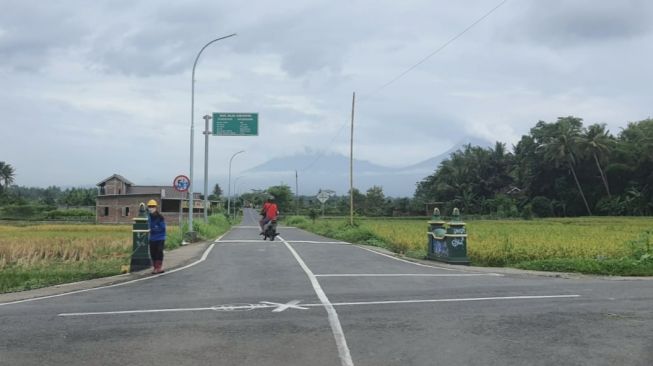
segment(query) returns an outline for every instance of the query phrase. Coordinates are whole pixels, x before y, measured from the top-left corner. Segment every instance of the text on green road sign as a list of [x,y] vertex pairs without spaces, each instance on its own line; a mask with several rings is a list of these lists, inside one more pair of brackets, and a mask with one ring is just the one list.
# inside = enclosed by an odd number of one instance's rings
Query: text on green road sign
[[213,135],[222,136],[258,136],[258,113],[213,113]]

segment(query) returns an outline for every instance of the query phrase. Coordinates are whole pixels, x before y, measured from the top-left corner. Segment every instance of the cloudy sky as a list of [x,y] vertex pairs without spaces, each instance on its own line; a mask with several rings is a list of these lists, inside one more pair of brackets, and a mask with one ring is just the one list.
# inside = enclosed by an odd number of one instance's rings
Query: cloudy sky
[[[482,0],[448,1],[441,0],[265,1],[190,0],[174,2],[153,1],[0,0],[0,159],[16,167],[16,184],[30,186],[69,186],[92,185],[116,172],[139,184],[168,184],[176,174],[189,174],[191,72],[194,59],[203,45],[212,39],[234,33],[239,35],[210,45],[203,53],[196,70],[195,105],[195,179],[201,180],[203,168],[203,115],[215,112],[259,112],[259,137],[210,137],[210,171],[224,187],[230,155],[240,150],[247,150],[234,160],[234,176],[273,157],[306,153],[348,153],[351,94],[357,92],[355,154],[360,159],[388,166],[405,166],[437,155],[466,137],[514,143],[539,120],[553,121],[559,116],[576,115],[588,123],[605,122],[614,134],[628,123],[652,116],[653,54],[653,2],[644,0]],[[456,36],[499,4],[498,8],[466,33],[392,83],[386,85]],[[306,167],[288,167],[310,175]]]

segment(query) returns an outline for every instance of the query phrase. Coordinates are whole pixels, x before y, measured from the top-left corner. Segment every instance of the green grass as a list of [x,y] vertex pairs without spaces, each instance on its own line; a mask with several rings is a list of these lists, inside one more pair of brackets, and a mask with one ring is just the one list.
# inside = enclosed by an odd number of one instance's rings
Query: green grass
[[120,274],[120,266],[129,263],[122,258],[110,260],[100,260],[89,262],[63,263],[50,263],[27,267],[21,266],[11,266],[3,269],[0,275],[0,293],[14,292],[35,289],[55,285],[111,276]]
[[630,258],[622,258],[620,259],[602,259],[598,260],[592,259],[559,259],[539,260],[517,263],[511,266],[518,268],[531,270],[561,272],[574,272],[588,274],[620,276],[653,276],[653,260],[638,260]]

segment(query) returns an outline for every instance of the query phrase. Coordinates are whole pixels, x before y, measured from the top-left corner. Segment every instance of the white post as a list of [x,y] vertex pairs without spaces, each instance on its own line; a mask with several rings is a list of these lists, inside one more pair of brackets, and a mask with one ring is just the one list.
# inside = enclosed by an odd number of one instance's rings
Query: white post
[[228,182],[228,199],[227,216],[229,216],[231,211],[230,209],[231,193],[231,171],[232,161],[235,156],[246,151],[242,150],[233,154],[230,159],[229,163]]

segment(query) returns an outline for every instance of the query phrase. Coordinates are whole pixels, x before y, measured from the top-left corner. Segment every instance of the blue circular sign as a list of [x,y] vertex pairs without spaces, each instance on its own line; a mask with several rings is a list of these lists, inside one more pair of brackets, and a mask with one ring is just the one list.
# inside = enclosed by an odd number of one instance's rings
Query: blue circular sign
[[174,189],[180,192],[187,192],[190,186],[190,180],[187,176],[183,175],[178,175],[180,176],[175,177],[173,181],[173,185]]

